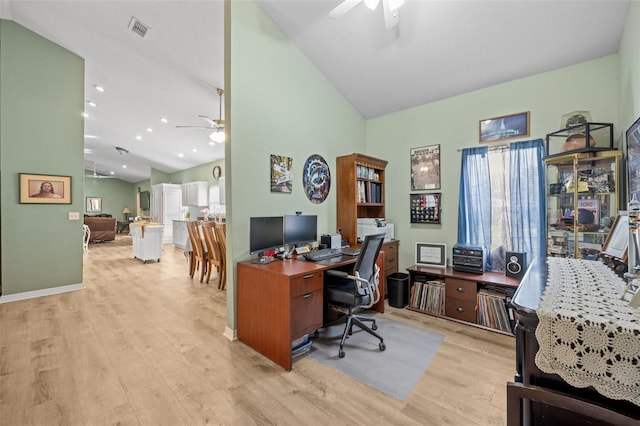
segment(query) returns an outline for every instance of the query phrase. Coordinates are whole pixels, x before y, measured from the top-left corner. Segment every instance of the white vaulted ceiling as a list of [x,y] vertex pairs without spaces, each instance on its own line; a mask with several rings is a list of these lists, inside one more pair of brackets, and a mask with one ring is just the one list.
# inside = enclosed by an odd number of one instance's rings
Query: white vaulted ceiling
[[[385,28],[381,7],[373,12],[360,3],[339,19],[330,19],[327,13],[339,4],[340,0],[256,0],[260,7],[354,106],[367,119],[512,80],[608,55],[617,52],[629,5],[629,0],[529,1],[522,0],[470,1],[406,0],[399,12],[399,25],[390,31]],[[134,182],[149,178],[150,167],[168,173],[216,160],[224,156],[223,145],[209,146],[209,131],[202,129],[176,129],[175,125],[207,125],[198,115],[219,117],[217,87],[224,88],[223,63],[223,0],[123,1],[0,0],[0,17],[15,21],[86,59],[86,98],[96,103],[97,107],[86,106],[85,133],[96,138],[85,138],[85,147],[94,151],[85,155],[86,168],[92,170],[96,160],[99,174],[114,170],[121,179]],[[132,16],[152,28],[143,40],[127,28]],[[103,85],[107,91],[100,94],[93,89],[95,84]],[[117,145],[130,153],[122,156],[115,149]],[[170,120],[166,125],[158,120],[163,116]],[[130,164],[127,169],[120,168],[124,160]]]

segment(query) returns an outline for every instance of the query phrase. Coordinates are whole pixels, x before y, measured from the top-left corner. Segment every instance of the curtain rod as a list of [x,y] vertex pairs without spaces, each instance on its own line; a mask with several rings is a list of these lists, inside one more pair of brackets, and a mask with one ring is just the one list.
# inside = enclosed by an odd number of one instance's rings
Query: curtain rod
[[[488,147],[488,150],[492,150],[499,149],[509,148],[509,144],[502,144],[498,145],[493,145]],[[458,149],[457,152],[461,152],[464,148],[462,149]]]

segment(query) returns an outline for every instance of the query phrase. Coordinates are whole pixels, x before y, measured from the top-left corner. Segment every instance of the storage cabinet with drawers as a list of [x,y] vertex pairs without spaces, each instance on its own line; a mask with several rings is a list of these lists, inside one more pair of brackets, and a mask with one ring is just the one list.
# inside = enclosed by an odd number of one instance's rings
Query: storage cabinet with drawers
[[[414,265],[409,268],[410,302],[407,309],[452,320],[506,334],[513,335],[509,315],[508,301],[519,284],[519,280],[505,276],[504,273],[490,272],[479,274],[455,271],[450,267],[442,268]],[[427,284],[436,281],[444,282],[444,295],[441,290],[442,284],[431,286]],[[444,311],[433,308],[441,305],[444,300]]]

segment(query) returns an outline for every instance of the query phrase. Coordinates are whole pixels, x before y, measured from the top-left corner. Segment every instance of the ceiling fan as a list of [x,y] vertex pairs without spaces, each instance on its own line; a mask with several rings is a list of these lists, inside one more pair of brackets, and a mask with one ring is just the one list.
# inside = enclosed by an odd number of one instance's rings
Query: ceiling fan
[[[398,9],[404,4],[404,0],[382,0],[385,24],[386,29],[393,29],[398,25],[399,21]],[[357,5],[362,2],[371,10],[375,10],[380,2],[380,0],[342,0],[344,1],[328,13],[331,18],[338,18],[344,15]]]
[[199,115],[197,116],[204,119],[208,122],[208,126],[193,126],[177,125],[176,128],[208,129],[213,131],[209,136],[210,142],[220,143],[224,142],[225,138],[224,130],[225,120],[222,119],[222,97],[224,94],[224,90],[220,88],[217,88],[217,92],[219,96],[219,119],[214,119],[204,115]]
[[116,178],[116,176],[102,175],[97,174],[96,169],[96,162],[93,162],[93,174],[87,175],[84,176],[88,178],[103,179],[111,179]]

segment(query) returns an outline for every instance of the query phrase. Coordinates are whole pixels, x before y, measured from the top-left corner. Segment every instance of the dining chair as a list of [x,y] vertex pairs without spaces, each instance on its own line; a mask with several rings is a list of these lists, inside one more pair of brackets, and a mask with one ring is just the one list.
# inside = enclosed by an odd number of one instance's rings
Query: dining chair
[[88,252],[88,245],[90,238],[91,232],[89,226],[85,224],[83,224],[83,245],[82,243],[84,253]]
[[207,267],[206,254],[199,229],[199,225],[197,221],[189,221],[187,224],[187,228],[192,247],[192,261],[190,265],[190,277],[194,277],[196,270],[200,270],[200,282],[203,282]]
[[225,225],[217,222],[213,222],[216,239],[218,243],[221,256],[221,271],[218,286],[219,289],[224,290],[226,287],[226,271],[227,267],[226,248],[226,234]]
[[219,245],[215,235],[214,226],[214,222],[205,221],[201,223],[205,244],[207,251],[207,272],[206,283],[209,283],[211,274],[214,267],[217,271],[218,279],[218,287],[220,287],[222,260]]

